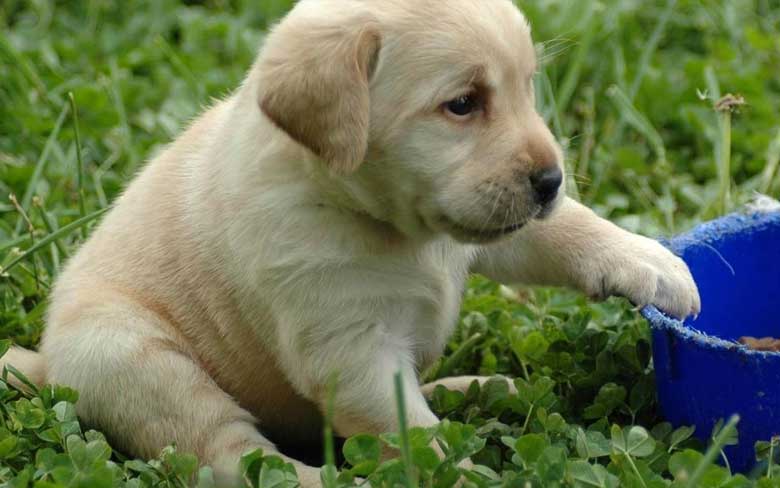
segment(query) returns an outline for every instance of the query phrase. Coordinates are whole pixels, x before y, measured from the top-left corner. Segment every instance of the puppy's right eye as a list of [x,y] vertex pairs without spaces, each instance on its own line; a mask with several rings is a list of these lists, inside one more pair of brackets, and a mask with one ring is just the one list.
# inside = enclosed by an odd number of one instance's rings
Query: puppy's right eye
[[465,119],[478,110],[479,106],[477,98],[473,95],[464,95],[446,103],[445,108],[447,112],[460,119]]

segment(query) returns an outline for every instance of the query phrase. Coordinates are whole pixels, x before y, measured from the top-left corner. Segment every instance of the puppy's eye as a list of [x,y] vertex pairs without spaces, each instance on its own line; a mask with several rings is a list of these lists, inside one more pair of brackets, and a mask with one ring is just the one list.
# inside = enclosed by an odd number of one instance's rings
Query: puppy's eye
[[479,106],[477,98],[473,95],[464,95],[446,103],[445,107],[448,112],[459,118],[463,118],[467,117],[478,110]]

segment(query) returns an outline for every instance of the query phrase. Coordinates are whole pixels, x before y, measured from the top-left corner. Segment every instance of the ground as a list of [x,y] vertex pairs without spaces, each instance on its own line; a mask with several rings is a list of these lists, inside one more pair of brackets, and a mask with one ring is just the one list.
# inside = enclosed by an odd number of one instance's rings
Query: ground
[[[32,348],[40,338],[48,291],[63,261],[77,249],[97,219],[146,159],[174,136],[203,107],[238,84],[270,24],[292,3],[284,0],[80,0],[3,0],[0,4],[0,197],[0,337]],[[734,208],[757,191],[777,196],[780,191],[780,2],[776,0],[580,0],[519,0],[530,19],[544,64],[537,77],[540,109],[567,150],[571,193],[626,228],[653,236],[669,236]],[[477,486],[653,487],[657,486],[780,487],[775,459],[744,478],[712,463],[723,445],[733,439],[729,427],[713,443],[694,440],[689,429],[674,430],[659,417],[654,392],[648,325],[620,299],[596,306],[565,290],[508,290],[475,276],[467,293],[458,332],[449,344],[447,357],[426,375],[430,378],[458,373],[503,374],[517,377],[518,395],[510,395],[497,383],[465,396],[439,390],[432,405],[447,420],[437,431],[352,439],[343,447],[339,480],[326,479],[330,486],[348,485],[351,475],[369,476],[375,486],[450,486],[458,459],[470,454],[482,467],[467,476]],[[41,486],[210,486],[208,468],[200,469],[194,457],[168,448],[156,461],[129,460],[112,450],[101,435],[80,425],[73,412],[77,393],[63,387],[13,389],[0,379],[0,487]],[[254,486],[295,486],[286,467],[257,453],[247,458],[248,483]],[[379,442],[410,445],[407,456],[376,468]],[[433,434],[444,443],[449,456],[442,464],[425,446]],[[729,93],[747,104],[724,107],[715,103]],[[761,444],[760,455],[772,459],[775,445]]]

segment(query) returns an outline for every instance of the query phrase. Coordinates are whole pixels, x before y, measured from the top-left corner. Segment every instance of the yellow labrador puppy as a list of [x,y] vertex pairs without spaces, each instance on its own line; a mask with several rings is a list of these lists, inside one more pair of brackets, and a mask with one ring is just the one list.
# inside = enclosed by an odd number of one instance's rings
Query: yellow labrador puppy
[[[206,112],[138,176],[64,272],[52,296],[48,325],[39,354],[15,349],[6,360],[19,365],[37,380],[70,385],[82,392],[77,411],[85,423],[105,431],[117,447],[137,456],[153,456],[172,441],[214,467],[222,487],[239,480],[238,459],[250,448],[276,449],[268,438],[303,444],[318,439],[329,377],[339,374],[334,424],[340,436],[396,430],[393,373],[402,371],[412,426],[437,424],[419,386],[417,373],[440,355],[455,324],[466,277],[474,271],[503,282],[572,286],[592,296],[623,295],[639,305],[654,303],[677,317],[699,312],[698,291],[684,263],[652,240],[623,231],[563,195],[562,153],[536,110],[532,80],[537,67],[527,21],[510,0],[302,0],[272,32],[244,83],[235,93]],[[304,486],[319,486],[319,470],[298,464]]]

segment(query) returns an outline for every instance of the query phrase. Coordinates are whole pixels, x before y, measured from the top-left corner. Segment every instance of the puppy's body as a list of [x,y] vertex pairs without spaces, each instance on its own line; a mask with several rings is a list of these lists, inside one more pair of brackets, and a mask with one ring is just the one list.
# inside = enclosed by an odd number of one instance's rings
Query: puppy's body
[[[9,358],[46,373],[37,380],[70,385],[80,390],[79,413],[86,422],[107,432],[118,447],[138,456],[152,456],[172,441],[214,466],[223,486],[238,480],[238,456],[253,447],[274,448],[264,435],[302,444],[318,440],[327,384],[333,374],[339,374],[334,425],[340,436],[395,430],[393,373],[403,372],[411,425],[430,426],[437,422],[417,385],[417,373],[440,355],[455,324],[467,273],[476,271],[503,281],[575,286],[594,296],[621,294],[640,304],[655,303],[679,316],[698,311],[698,293],[684,264],[653,241],[621,231],[572,201],[540,189],[538,174],[560,166],[560,152],[535,110],[528,75],[533,72],[533,51],[526,22],[508,0],[445,0],[421,3],[411,0],[303,0],[272,35],[245,83],[233,96],[211,108],[139,175],[61,276],[52,298],[49,321],[38,359],[17,350]],[[318,471],[298,465],[304,485],[318,486]],[[472,107],[461,99],[466,89],[481,100]]]
[[[73,384],[71,364],[57,365],[57,357],[69,363],[77,358],[73,356],[97,330],[82,325],[85,315],[95,314],[94,325],[121,340],[100,342],[108,358],[123,352],[110,349],[112,344],[137,355],[141,363],[157,350],[187,356],[225,391],[260,418],[267,419],[270,429],[293,416],[299,420],[284,434],[294,436],[297,427],[308,433],[307,418],[316,424],[315,407],[293,395],[290,385],[278,368],[270,304],[242,285],[250,270],[233,263],[240,254],[258,250],[258,236],[249,228],[229,228],[233,215],[247,211],[251,203],[239,201],[236,188],[227,180],[231,177],[209,162],[220,160],[219,146],[211,142],[229,121],[231,101],[216,105],[158,158],[133,182],[108,216],[66,268],[53,295],[46,336],[41,351],[50,359],[48,381]],[[131,388],[137,379],[134,369],[112,372],[99,368],[116,390]],[[111,410],[98,402],[88,419]],[[198,402],[191,391],[182,391],[182,403]],[[116,327],[102,316],[131,320]],[[160,447],[152,445],[142,451],[144,456],[152,456]],[[107,394],[104,401],[113,402],[113,394]],[[147,417],[148,408],[138,409]],[[177,378],[160,378],[166,383]],[[189,428],[178,424],[176,431]],[[109,433],[114,425],[104,425]]]

